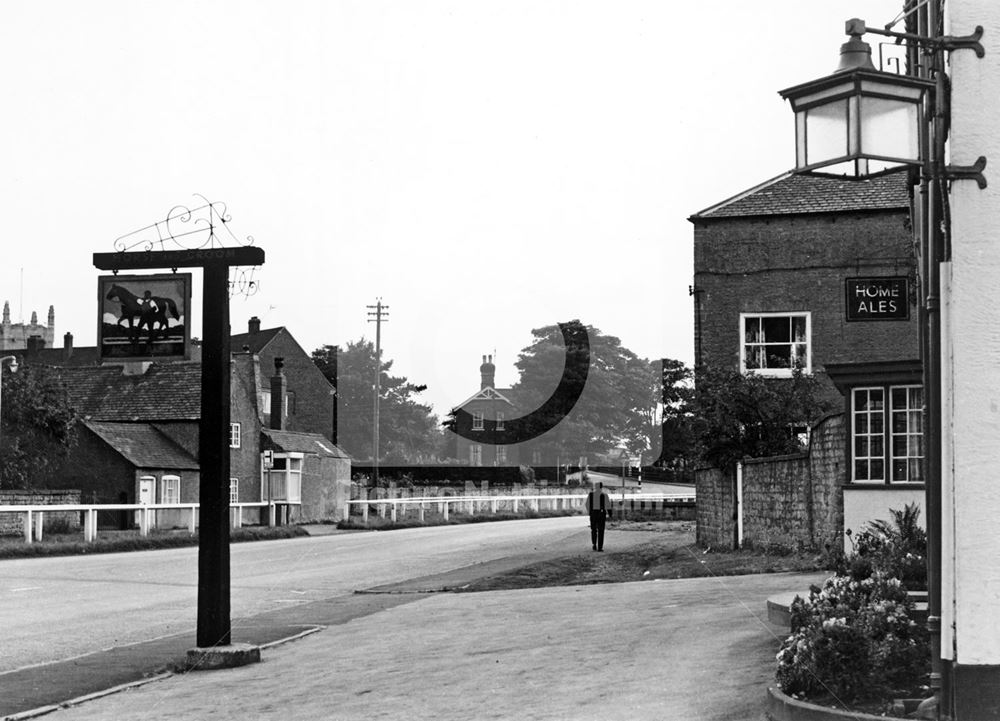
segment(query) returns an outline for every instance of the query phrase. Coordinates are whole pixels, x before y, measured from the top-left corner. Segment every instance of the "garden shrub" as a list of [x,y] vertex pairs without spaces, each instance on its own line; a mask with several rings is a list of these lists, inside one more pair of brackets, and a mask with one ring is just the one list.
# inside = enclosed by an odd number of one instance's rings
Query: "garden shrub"
[[901,511],[891,510],[891,521],[877,520],[866,525],[859,534],[847,533],[854,545],[851,554],[828,553],[838,572],[820,587],[812,586],[808,599],[796,598],[790,608],[791,632],[777,655],[777,682],[785,693],[809,698],[830,697],[844,701],[887,699],[894,693],[915,691],[928,675],[930,658],[928,629],[910,619],[914,607],[907,590],[926,589],[926,532],[918,525],[919,509],[914,503]]
[[797,597],[790,608],[792,633],[782,645],[777,655],[777,682],[785,694],[810,697],[829,696],[846,701],[889,697],[896,691],[907,690],[923,680],[929,671],[929,636],[926,628],[910,619],[913,604],[900,580],[877,571],[860,580],[847,576],[832,576],[820,587],[812,586],[808,600]]

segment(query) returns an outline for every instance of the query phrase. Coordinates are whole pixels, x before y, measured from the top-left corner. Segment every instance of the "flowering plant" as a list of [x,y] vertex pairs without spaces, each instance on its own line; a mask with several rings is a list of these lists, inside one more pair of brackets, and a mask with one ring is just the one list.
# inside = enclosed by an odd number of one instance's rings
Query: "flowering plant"
[[777,655],[777,682],[786,694],[810,696],[828,695],[845,700],[881,697],[926,675],[929,656],[928,631],[909,617],[913,606],[901,581],[876,571],[871,576],[860,580],[845,576],[832,576],[820,587],[812,586],[808,599],[796,598],[791,607],[791,634],[783,643]]

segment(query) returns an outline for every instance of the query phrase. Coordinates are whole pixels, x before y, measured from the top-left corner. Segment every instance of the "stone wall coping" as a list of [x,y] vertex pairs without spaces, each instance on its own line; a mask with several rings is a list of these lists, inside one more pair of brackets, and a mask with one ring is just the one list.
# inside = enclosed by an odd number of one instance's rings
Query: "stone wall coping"
[[744,466],[748,465],[752,465],[793,460],[802,460],[810,458],[808,452],[797,453],[757,458],[745,458],[742,462]]

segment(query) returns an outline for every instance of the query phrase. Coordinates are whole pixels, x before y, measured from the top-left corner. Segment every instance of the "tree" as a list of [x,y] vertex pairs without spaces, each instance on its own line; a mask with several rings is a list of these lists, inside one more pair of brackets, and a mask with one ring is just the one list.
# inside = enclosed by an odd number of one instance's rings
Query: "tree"
[[692,371],[681,361],[665,358],[660,363],[660,382],[662,409],[661,414],[661,428],[662,442],[660,455],[656,462],[661,466],[670,468],[687,467],[697,460],[701,453],[701,444],[696,418],[693,413],[693,403],[695,395]]
[[[373,457],[374,382],[376,362],[374,343],[363,338],[355,342],[350,342],[336,354],[333,346],[326,345],[312,352],[313,362],[337,388],[337,444],[355,458],[364,459]],[[386,360],[383,353],[380,371],[380,394],[379,459],[394,465],[435,460],[440,446],[438,421],[430,406],[418,402],[417,395],[426,390],[426,386],[410,383],[407,378],[390,375],[393,360]]]
[[[660,433],[655,421],[660,393],[658,367],[623,346],[617,337],[606,335],[592,326],[587,326],[590,348],[589,371],[582,395],[573,410],[552,430],[534,441],[533,448],[547,458],[586,456],[593,458],[623,445],[632,454],[648,452],[659,444],[651,440],[651,435]],[[521,377],[513,388],[523,412],[527,413],[541,405],[554,389],[565,365],[566,351],[561,332],[557,324],[532,330],[534,341],[520,352],[516,365]]]
[[732,470],[743,458],[781,455],[800,451],[799,430],[817,420],[832,409],[832,405],[821,398],[819,382],[814,377],[795,370],[789,379],[765,378],[755,374],[705,369],[698,373],[692,410],[703,449],[703,459],[722,470]]
[[53,372],[39,366],[22,365],[16,373],[3,373],[0,412],[0,489],[31,489],[54,467],[66,457],[75,440],[74,427],[77,417],[69,402],[65,388]]

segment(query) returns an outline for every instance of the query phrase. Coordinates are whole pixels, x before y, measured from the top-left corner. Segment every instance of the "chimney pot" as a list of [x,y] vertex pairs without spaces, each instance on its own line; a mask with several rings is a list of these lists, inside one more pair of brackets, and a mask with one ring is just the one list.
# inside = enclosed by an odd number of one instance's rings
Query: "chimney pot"
[[281,356],[274,359],[275,372],[270,381],[271,394],[270,411],[270,421],[269,425],[272,430],[285,430],[285,418],[284,414],[285,400],[287,389],[287,381],[283,371],[284,360]]

